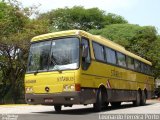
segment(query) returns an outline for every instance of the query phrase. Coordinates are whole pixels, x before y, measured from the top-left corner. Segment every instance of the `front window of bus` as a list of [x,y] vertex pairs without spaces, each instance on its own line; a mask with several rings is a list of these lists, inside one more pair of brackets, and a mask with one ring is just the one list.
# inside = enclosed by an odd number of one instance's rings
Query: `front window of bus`
[[78,38],[63,38],[65,39],[53,40],[51,49],[50,60],[49,70],[58,70],[73,69],[77,69],[79,65],[79,42]]
[[60,70],[73,69],[77,69],[79,65],[79,39],[77,38],[64,38],[62,39],[58,39],[50,41],[45,41],[37,43],[34,43],[31,45],[29,57],[28,66],[27,72],[46,71],[49,69],[50,70]]
[[43,41],[45,42],[34,43],[31,45],[30,50],[28,62],[28,67],[27,72],[34,72],[39,70],[40,71],[46,71],[48,68],[48,62],[49,54],[51,43],[51,41]]

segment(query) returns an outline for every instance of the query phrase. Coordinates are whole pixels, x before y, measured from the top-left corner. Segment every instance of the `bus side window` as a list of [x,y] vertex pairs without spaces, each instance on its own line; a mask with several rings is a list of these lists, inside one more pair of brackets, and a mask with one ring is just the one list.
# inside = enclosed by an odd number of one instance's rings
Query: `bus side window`
[[152,71],[151,66],[147,65],[148,70],[148,74],[151,75],[152,75]]
[[135,70],[139,72],[141,72],[141,64],[138,60],[134,60],[135,62]]
[[95,42],[93,42],[93,47],[94,51],[95,59],[99,61],[103,61],[104,62],[105,61],[104,50],[103,46]]
[[144,70],[145,74],[148,74],[148,68],[147,64],[144,64],[144,66],[145,72]]
[[154,75],[154,70],[152,66],[149,66],[150,71],[149,69],[150,73],[150,75],[154,76],[152,75]]
[[146,64],[146,74],[151,75],[151,66],[150,66]]
[[145,64],[143,63],[141,63],[141,72],[144,73],[145,73]]
[[134,70],[134,59],[130,57],[127,56],[127,64],[128,68]]
[[91,62],[90,51],[89,42],[90,41],[85,38],[82,38],[82,68],[83,70],[87,70]]
[[112,64],[116,64],[117,60],[116,62],[116,52],[113,50],[107,47],[105,47],[106,61],[107,62]]
[[123,54],[119,52],[117,52],[117,55],[118,65],[125,67],[126,67],[126,56]]

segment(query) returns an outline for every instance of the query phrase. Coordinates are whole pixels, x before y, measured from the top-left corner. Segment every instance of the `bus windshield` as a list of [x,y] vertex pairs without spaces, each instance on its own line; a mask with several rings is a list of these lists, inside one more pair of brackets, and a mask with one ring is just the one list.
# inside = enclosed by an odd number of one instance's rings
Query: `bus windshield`
[[30,50],[29,56],[28,63],[27,73],[30,72],[54,70],[62,70],[73,69],[77,69],[79,66],[79,39],[77,38],[63,38],[59,39],[34,43],[31,45]]

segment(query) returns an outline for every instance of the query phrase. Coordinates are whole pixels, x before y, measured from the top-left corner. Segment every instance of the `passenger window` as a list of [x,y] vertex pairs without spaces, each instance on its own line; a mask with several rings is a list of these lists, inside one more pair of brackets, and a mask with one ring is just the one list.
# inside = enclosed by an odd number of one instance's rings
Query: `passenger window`
[[152,66],[149,66],[149,75],[154,75],[154,74],[153,71],[154,73]]
[[119,52],[117,52],[117,55],[118,65],[125,67],[126,67],[126,59],[125,55]]
[[141,71],[146,74],[150,74],[150,70],[149,65],[142,63],[141,64]]
[[147,74],[148,74],[148,68],[146,64],[144,64],[144,73]]
[[111,49],[106,47],[105,50],[106,57],[106,61],[109,63],[116,64],[116,52],[115,51]]
[[141,72],[144,73],[145,73],[145,64],[143,63],[141,63]]
[[134,59],[130,57],[127,57],[127,64],[128,68],[134,70]]
[[93,46],[95,58],[97,60],[104,61],[104,51],[103,46],[94,42],[93,41]]
[[137,60],[135,60],[135,70],[139,72],[141,71],[141,63]]
[[151,74],[151,66],[147,65],[147,72],[150,76]]

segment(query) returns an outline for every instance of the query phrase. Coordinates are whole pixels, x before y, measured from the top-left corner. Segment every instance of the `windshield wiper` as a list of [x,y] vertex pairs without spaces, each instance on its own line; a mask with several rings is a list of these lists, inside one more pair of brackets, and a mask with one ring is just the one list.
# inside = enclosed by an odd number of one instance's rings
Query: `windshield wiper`
[[34,75],[37,75],[39,71],[38,72],[38,67],[34,73]]
[[58,65],[54,59],[51,59],[51,61],[54,65],[55,68],[56,66],[56,70],[61,73],[63,71],[59,68],[61,67],[58,67]]

